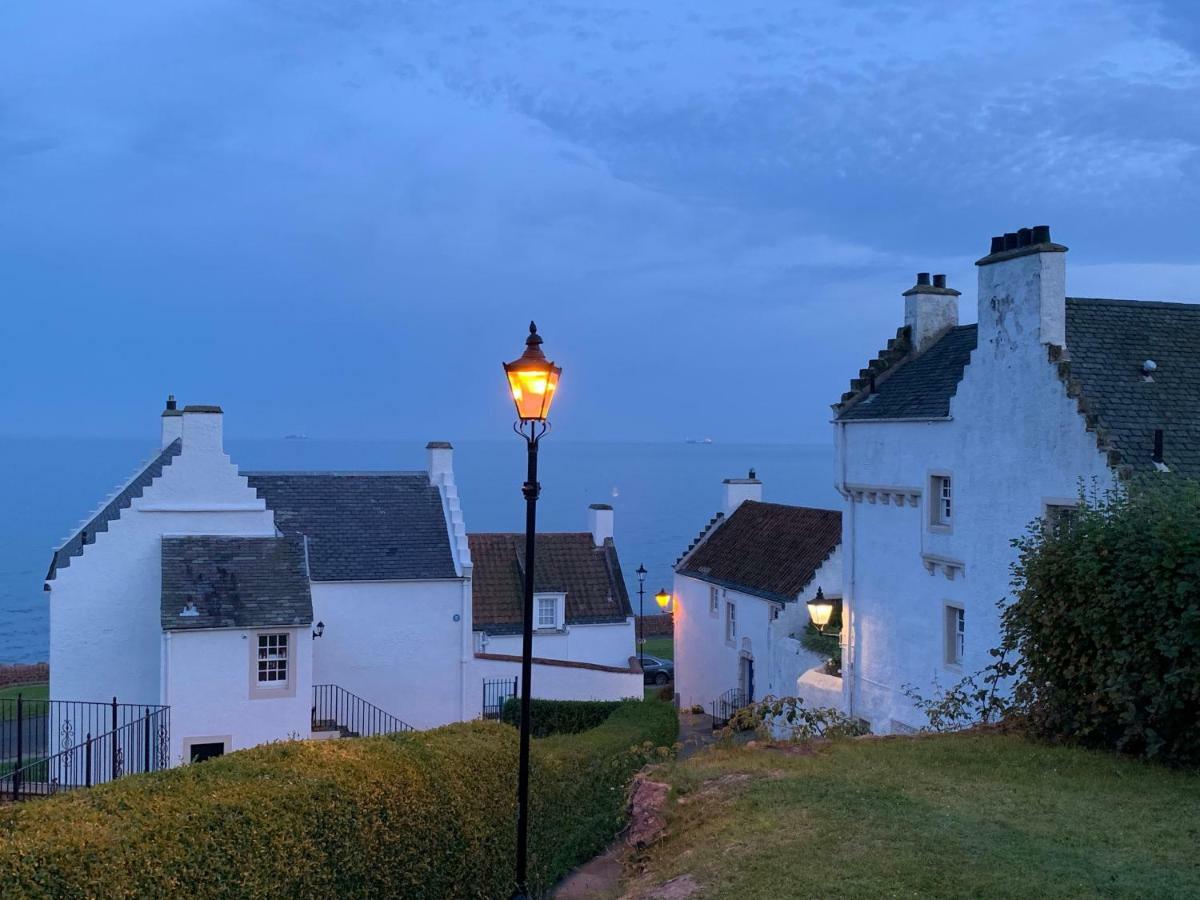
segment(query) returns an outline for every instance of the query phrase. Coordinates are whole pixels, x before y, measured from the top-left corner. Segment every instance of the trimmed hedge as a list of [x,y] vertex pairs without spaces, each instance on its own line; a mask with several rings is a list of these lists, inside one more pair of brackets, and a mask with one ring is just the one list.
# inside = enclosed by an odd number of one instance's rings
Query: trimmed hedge
[[[600,701],[550,700],[531,699],[530,707],[531,719],[531,736],[537,738],[560,734],[576,734],[596,727],[608,719],[623,701]],[[520,725],[520,698],[510,697],[505,703],[501,715],[501,721],[515,727]]]
[[[129,777],[107,785],[0,809],[0,861],[5,895],[50,897],[301,896],[448,898],[452,897],[507,898],[512,892],[518,735],[512,727],[473,721],[395,737],[277,743],[165,772]],[[544,893],[566,871],[602,849],[623,824],[627,782],[649,759],[666,754],[678,731],[674,711],[664,704],[622,703],[601,726],[581,734],[536,741],[532,747],[530,877],[535,893]]]

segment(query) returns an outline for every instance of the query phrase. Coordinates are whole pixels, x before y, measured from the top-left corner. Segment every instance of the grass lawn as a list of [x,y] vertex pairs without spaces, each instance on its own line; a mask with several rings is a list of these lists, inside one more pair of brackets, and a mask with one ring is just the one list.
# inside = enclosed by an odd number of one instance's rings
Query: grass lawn
[[626,885],[631,897],[645,897],[667,880],[689,874],[702,889],[694,897],[1200,897],[1200,774],[1178,772],[1087,751],[1037,745],[1012,735],[947,735],[930,737],[847,741],[820,747],[811,755],[788,754],[778,749],[716,746],[665,770],[672,787],[666,840],[646,854],[644,871]]
[[[48,683],[35,683],[35,684],[11,685],[0,688],[0,700],[15,700],[20,693],[25,700],[48,700]],[[0,708],[0,720],[15,716],[15,704],[4,704],[4,708]]]
[[651,637],[645,639],[645,654],[664,659],[669,659],[673,660],[673,639],[668,637]]

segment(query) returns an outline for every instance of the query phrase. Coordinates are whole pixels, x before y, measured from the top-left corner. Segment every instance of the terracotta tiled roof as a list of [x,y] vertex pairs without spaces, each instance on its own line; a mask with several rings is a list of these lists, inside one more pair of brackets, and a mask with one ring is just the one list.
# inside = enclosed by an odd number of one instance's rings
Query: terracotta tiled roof
[[795,600],[803,587],[810,582],[821,565],[835,550],[841,539],[841,515],[838,511],[751,501],[746,501],[712,531],[696,549],[680,563],[677,572],[741,592],[782,602]]
[[[602,547],[595,546],[591,533],[539,533],[536,544],[535,592],[566,593],[565,616],[567,624],[596,624],[622,621],[632,613],[614,543],[608,538]],[[520,630],[522,621],[524,550],[524,535],[512,533],[484,533],[468,535],[473,567],[473,616],[475,629],[494,633],[512,633]]]

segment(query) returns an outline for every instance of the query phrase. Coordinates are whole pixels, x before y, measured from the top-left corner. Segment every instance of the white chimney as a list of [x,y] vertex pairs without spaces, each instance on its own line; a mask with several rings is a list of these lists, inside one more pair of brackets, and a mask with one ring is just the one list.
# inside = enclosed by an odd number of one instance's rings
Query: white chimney
[[727,517],[742,503],[747,500],[761,502],[762,498],[762,483],[756,476],[755,470],[751,468],[746,479],[727,479],[723,480],[724,496],[724,512]]
[[961,292],[946,287],[945,274],[934,275],[931,283],[929,273],[918,273],[915,286],[903,293],[905,305],[905,324],[910,330],[911,340],[915,353],[922,353],[948,330],[958,324],[958,298]]
[[219,406],[203,405],[187,405],[182,412],[182,435],[184,448],[188,451],[214,451],[223,453],[223,412]]
[[451,481],[453,480],[453,448],[451,442],[433,441],[427,444],[427,467],[431,484],[436,485],[448,476]]
[[978,261],[978,348],[990,357],[1000,359],[1017,351],[1019,347],[1033,347],[1050,344],[1065,347],[1065,246],[1050,242],[1050,227],[1041,225],[992,238],[991,253]]
[[161,420],[161,447],[165,448],[177,439],[182,437],[183,429],[182,411],[178,410],[174,394],[168,396]]
[[613,506],[606,504],[591,504],[588,510],[588,528],[592,535],[595,546],[603,546],[606,539],[612,539],[614,535],[614,515]]

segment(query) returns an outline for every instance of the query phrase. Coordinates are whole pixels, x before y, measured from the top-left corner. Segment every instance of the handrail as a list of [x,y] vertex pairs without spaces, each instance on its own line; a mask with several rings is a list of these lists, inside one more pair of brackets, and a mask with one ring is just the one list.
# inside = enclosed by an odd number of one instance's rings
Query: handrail
[[[68,743],[57,752],[47,755],[44,747],[25,756],[22,729],[18,727],[17,754],[9,770],[0,775],[0,796],[20,800],[103,783],[134,773],[156,771],[170,767],[169,707],[148,705],[140,706],[141,716],[137,718],[122,713],[119,704],[99,704],[108,708],[117,721],[126,720],[115,729],[95,734],[89,731],[79,743]],[[24,714],[24,702],[16,706]]]
[[312,724],[314,730],[339,730],[346,736],[372,736],[414,731],[412,726],[370,702],[335,684],[313,685]]
[[713,700],[711,704],[713,729],[726,726],[734,713],[748,705],[749,701],[745,691],[739,688],[732,688]]

